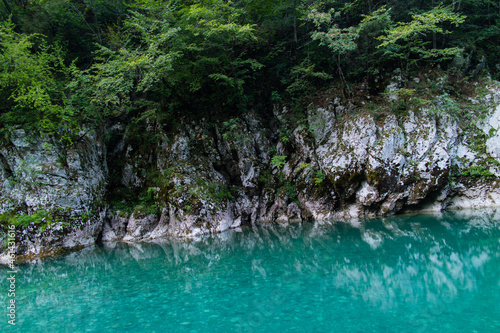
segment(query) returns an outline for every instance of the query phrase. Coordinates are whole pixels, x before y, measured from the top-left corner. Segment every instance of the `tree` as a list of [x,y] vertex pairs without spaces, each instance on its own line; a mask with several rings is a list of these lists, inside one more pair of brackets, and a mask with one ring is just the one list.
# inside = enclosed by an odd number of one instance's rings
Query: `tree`
[[168,3],[163,4],[153,1],[150,8],[147,1],[141,1],[140,11],[132,12],[124,22],[124,26],[119,33],[122,37],[112,48],[102,46],[98,54],[97,62],[88,72],[94,82],[95,89],[91,100],[101,106],[106,113],[120,113],[131,109],[146,108],[148,116],[159,116],[161,112],[168,112],[179,107],[188,110],[206,111],[209,106],[212,110],[226,106],[234,106],[244,93],[245,80],[255,71],[261,68],[261,64],[247,56],[248,43],[255,39],[253,25],[239,23],[240,11],[231,4],[221,0],[198,1],[182,6],[177,6]]
[[[341,56],[357,49],[356,40],[359,36],[355,27],[341,28],[335,23],[335,19],[341,15],[333,9],[332,9],[327,13],[320,12],[316,9],[312,9],[307,18],[313,22],[317,29],[311,33],[312,39],[320,41],[320,44],[329,47],[334,54],[334,59],[337,65],[339,75],[342,81],[343,85],[349,89],[341,66]],[[327,26],[325,31],[322,26]]]
[[[452,7],[437,6],[431,10],[422,14],[413,14],[411,22],[401,22],[387,30],[386,34],[378,38],[382,43],[376,47],[384,49],[386,55],[393,58],[399,59],[402,63],[406,63],[405,72],[408,73],[409,68],[422,60],[432,61],[437,62],[449,59],[462,51],[460,47],[438,47],[433,41],[434,35],[439,35],[443,36],[451,34],[451,31],[447,30],[443,27],[443,23],[447,23],[456,27],[465,21],[465,17],[454,12]],[[443,46],[446,40],[443,40]]]
[[358,73],[367,74],[371,78],[373,74],[378,75],[384,66],[384,61],[381,50],[377,46],[381,43],[378,39],[392,24],[390,13],[391,11],[386,9],[385,5],[368,15],[364,15],[361,21],[357,27],[357,31],[359,35],[358,42],[358,49],[359,55],[356,60],[358,65]]
[[66,77],[70,71],[63,61],[64,56],[61,48],[56,45],[49,47],[40,35],[26,35],[15,32],[13,22],[9,20],[0,25],[0,95],[3,102],[0,108],[0,120],[2,135],[7,136],[10,128],[20,125],[26,128],[39,131],[43,134],[57,134],[62,138],[69,139],[68,132],[75,124],[73,116],[64,106],[64,94]]

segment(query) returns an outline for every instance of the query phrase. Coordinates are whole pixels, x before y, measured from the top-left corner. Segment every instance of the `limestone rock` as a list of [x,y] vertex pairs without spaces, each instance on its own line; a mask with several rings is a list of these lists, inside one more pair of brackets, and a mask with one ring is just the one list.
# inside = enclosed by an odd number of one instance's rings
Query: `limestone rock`
[[[431,110],[408,110],[404,113],[377,117],[369,113],[350,115],[356,107],[339,99],[329,100],[321,107],[310,107],[302,123],[292,122],[292,111],[277,106],[265,117],[256,112],[220,122],[202,119],[198,121],[181,120],[177,129],[172,134],[149,122],[146,131],[162,139],[153,144],[126,139],[125,124],[113,125],[108,131],[117,137],[108,153],[104,136],[89,132],[82,135],[82,140],[69,148],[32,138],[22,130],[13,131],[10,144],[0,147],[0,213],[11,211],[32,213],[38,209],[68,209],[68,217],[77,218],[70,226],[56,225],[42,232],[39,227],[31,225],[23,229],[17,254],[40,254],[47,251],[91,244],[98,240],[131,242],[166,237],[187,237],[201,239],[205,234],[222,232],[242,226],[278,222],[286,224],[295,220],[359,219],[414,211],[488,207],[500,205],[500,167],[500,90],[492,85],[488,94],[477,101],[490,108],[484,120],[473,133],[465,131],[459,119],[445,113],[437,114]],[[132,214],[121,213],[111,205],[103,209],[105,194],[112,198],[113,192],[107,192],[111,174],[115,186],[143,201],[149,202],[160,214],[142,213],[137,206]],[[396,73],[387,90],[397,98],[395,91],[400,85],[400,73]],[[470,176],[473,171],[484,173],[485,178]],[[274,156],[284,156],[282,163],[272,162]],[[82,221],[83,214],[90,214],[93,218]],[[484,141],[477,144],[478,137]]]

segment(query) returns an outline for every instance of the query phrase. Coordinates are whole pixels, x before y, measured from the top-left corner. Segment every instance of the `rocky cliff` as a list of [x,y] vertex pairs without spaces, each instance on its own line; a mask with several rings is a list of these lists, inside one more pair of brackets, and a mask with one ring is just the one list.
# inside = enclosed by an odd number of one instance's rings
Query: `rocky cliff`
[[[387,113],[371,112],[368,106],[358,105],[336,98],[326,98],[320,106],[310,105],[305,116],[297,118],[297,112],[276,104],[271,112],[252,111],[237,117],[222,119],[181,119],[175,127],[166,129],[159,123],[146,121],[140,135],[125,124],[117,123],[100,133],[82,133],[81,140],[69,148],[58,143],[29,137],[21,130],[12,133],[9,144],[1,147],[0,211],[5,229],[7,217],[45,212],[47,217],[18,226],[17,255],[38,255],[103,241],[135,241],[169,236],[190,237],[219,232],[244,225],[301,220],[321,220],[365,218],[415,211],[489,207],[500,205],[500,131],[500,90],[495,83],[489,83],[481,96],[469,99],[471,108],[466,110],[445,95],[435,99],[432,104],[419,108],[403,107]],[[396,93],[387,100],[396,101],[402,97]]]
[[[81,131],[79,139],[70,148],[51,138],[41,138],[35,135],[27,135],[24,130],[20,129],[12,132],[8,143],[3,145],[0,149],[0,223],[2,243],[6,238],[7,223],[16,221],[16,255],[48,255],[67,249],[94,244],[102,225],[101,211],[96,211],[95,208],[102,206],[107,184],[108,172],[106,160],[106,148],[101,137],[92,131]],[[0,259],[7,260],[8,249],[4,245]]]

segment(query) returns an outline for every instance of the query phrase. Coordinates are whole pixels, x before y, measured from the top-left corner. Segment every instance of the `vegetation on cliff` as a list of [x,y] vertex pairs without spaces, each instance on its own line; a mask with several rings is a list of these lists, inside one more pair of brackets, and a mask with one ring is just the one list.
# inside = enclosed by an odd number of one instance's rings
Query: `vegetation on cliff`
[[[427,1],[262,0],[197,0],[189,1],[169,0],[34,0],[0,2],[0,99],[0,141],[15,147],[16,135],[32,142],[45,142],[46,155],[57,155],[54,165],[37,160],[33,168],[9,167],[17,162],[5,159],[5,175],[13,184],[30,170],[42,174],[62,168],[67,182],[73,181],[79,164],[67,162],[90,132],[107,146],[107,151],[95,158],[85,171],[94,172],[103,161],[102,182],[96,185],[97,199],[82,212],[108,204],[124,213],[160,214],[167,205],[193,215],[202,211],[212,215],[244,196],[262,195],[271,207],[285,205],[288,213],[297,217],[309,197],[331,199],[330,211],[354,200],[356,191],[366,180],[366,191],[397,192],[394,175],[381,174],[389,169],[329,169],[319,162],[316,153],[308,155],[306,147],[322,145],[335,122],[338,133],[367,116],[381,127],[378,133],[392,138],[391,126],[403,130],[405,146],[391,145],[406,162],[414,175],[405,179],[419,186],[409,203],[415,205],[437,189],[426,186],[431,182],[415,171],[418,163],[409,152],[414,140],[402,124],[422,110],[432,117],[459,121],[460,135],[472,143],[470,154],[485,158],[450,163],[435,187],[440,189],[444,182],[495,178],[491,167],[500,165],[489,153],[482,122],[489,111],[484,84],[475,84],[487,74],[499,78],[500,3],[491,0]],[[0,217],[0,221],[23,226],[26,221],[16,213],[36,213],[35,221],[47,226],[72,212],[63,212],[16,205]],[[334,151],[351,154],[356,144],[342,141]],[[380,200],[365,199],[373,211],[383,205]],[[380,154],[381,138],[372,149]],[[310,106],[327,108],[325,115]],[[295,154],[298,146],[304,148],[303,155]],[[188,153],[173,157],[185,147]],[[424,126],[424,116],[417,125]]]
[[498,76],[500,24],[500,6],[497,1],[483,0],[407,1],[281,0],[234,1],[220,0],[114,0],[32,0],[28,1],[1,1],[0,6],[0,96],[4,102],[0,108],[1,135],[8,136],[10,129],[20,126],[40,131],[44,135],[56,135],[67,143],[77,140],[81,127],[91,128],[116,119],[141,125],[146,119],[157,122],[167,129],[173,127],[180,114],[196,117],[222,115],[228,119],[250,109],[269,110],[270,103],[283,102],[295,105],[308,103],[313,92],[335,84],[345,98],[353,98],[361,85],[367,94],[380,96],[394,69],[401,67],[403,82],[409,82],[412,73],[427,65],[453,71],[454,77],[477,76],[483,68]]

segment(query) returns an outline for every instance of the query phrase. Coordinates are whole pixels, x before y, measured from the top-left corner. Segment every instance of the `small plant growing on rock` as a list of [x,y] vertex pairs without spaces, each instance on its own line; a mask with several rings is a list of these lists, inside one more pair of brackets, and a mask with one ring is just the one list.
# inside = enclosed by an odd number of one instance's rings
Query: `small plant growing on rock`
[[300,204],[300,202],[298,200],[298,195],[296,191],[294,186],[289,182],[285,182],[287,183],[284,186],[284,190],[290,202],[294,202],[298,204]]
[[263,171],[259,178],[259,180],[260,182],[265,184],[271,182],[272,180],[272,174],[270,170],[268,169],[267,169]]
[[305,169],[310,167],[310,163],[300,163],[298,167],[299,169],[300,170]]
[[325,174],[320,170],[316,170],[314,174],[314,179],[315,185],[319,185],[323,182],[325,178]]
[[477,166],[472,166],[463,171],[462,171],[461,175],[465,177],[476,178],[490,179],[494,179],[495,178],[495,174],[490,171],[486,166],[482,166],[481,165]]
[[272,157],[271,162],[272,165],[277,168],[281,168],[286,164],[285,159],[286,161],[286,156],[282,155],[276,155]]
[[225,122],[223,122],[223,126],[222,130],[223,132],[222,137],[226,140],[239,143],[245,142],[249,142],[251,141],[249,137],[248,136],[244,134],[244,132],[241,128],[240,124],[242,123],[241,119],[237,118],[233,118]]

